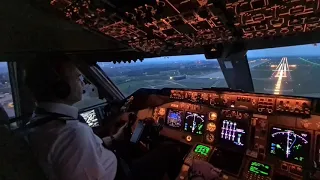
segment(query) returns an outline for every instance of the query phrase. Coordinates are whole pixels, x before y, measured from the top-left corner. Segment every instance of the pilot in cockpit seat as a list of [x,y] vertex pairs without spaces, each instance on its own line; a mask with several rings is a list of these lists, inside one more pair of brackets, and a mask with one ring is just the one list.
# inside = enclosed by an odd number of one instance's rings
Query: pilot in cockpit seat
[[[123,138],[123,132],[124,126],[113,136],[100,139],[87,124],[79,121],[78,116],[78,109],[72,105],[81,100],[83,83],[81,78],[81,74],[74,64],[64,55],[54,56],[38,58],[34,61],[30,61],[26,66],[26,75],[25,80],[36,101],[37,106],[33,117],[30,122],[37,125],[29,129],[28,141],[40,165],[49,179],[56,180],[106,180],[119,179],[118,176],[122,172],[118,165],[120,164],[115,154],[107,148],[114,142]],[[154,180],[159,179],[166,173],[170,164],[174,164],[178,149],[172,146],[168,145],[165,147],[151,152],[140,159],[132,161],[131,168],[131,179],[150,179]],[[38,118],[44,115],[49,115],[52,120]]]

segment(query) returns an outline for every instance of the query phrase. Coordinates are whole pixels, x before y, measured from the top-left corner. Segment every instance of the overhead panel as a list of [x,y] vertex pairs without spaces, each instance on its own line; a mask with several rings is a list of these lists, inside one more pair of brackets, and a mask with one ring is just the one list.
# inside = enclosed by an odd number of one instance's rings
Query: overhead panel
[[122,0],[99,1],[87,0],[74,1],[70,0],[52,0],[51,5],[60,11],[67,18],[83,26],[90,29],[111,37],[126,44],[139,51],[160,55],[165,52],[178,52],[188,49],[200,48],[206,45],[235,41],[243,39],[263,39],[293,35],[297,33],[300,33],[318,30],[320,17],[319,10],[319,1],[315,0],[284,0],[280,1],[270,0],[228,0],[224,1],[196,0],[146,0],[142,1]]

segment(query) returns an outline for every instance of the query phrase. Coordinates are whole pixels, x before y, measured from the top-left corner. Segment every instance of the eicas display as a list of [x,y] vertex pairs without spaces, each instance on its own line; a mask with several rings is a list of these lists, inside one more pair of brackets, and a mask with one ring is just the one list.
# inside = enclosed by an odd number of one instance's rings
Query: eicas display
[[269,165],[260,163],[255,161],[253,161],[250,163],[249,172],[254,173],[258,175],[264,176],[268,176],[270,175],[271,167]]
[[189,132],[200,135],[204,134],[203,133],[204,127],[204,123],[205,119],[204,115],[202,115],[195,113],[190,112],[186,112],[185,122],[184,127],[184,131]]
[[238,122],[229,120],[223,120],[221,124],[220,140],[222,144],[230,145],[234,145],[238,147],[243,147],[245,146],[246,136],[247,133],[245,129],[245,123]]
[[96,115],[95,110],[91,110],[80,114],[85,120],[90,127],[95,127],[99,126],[99,124],[98,119]]
[[201,155],[206,156],[208,156],[210,152],[211,148],[209,146],[201,145],[203,144],[199,144],[194,148],[194,152]]
[[180,128],[182,125],[182,111],[174,110],[169,110],[168,112],[166,124],[171,127],[176,128]]
[[285,129],[277,127],[273,127],[271,130],[270,145],[270,153],[284,160],[293,161],[299,163],[303,163],[309,153],[310,147],[310,133],[295,130]]

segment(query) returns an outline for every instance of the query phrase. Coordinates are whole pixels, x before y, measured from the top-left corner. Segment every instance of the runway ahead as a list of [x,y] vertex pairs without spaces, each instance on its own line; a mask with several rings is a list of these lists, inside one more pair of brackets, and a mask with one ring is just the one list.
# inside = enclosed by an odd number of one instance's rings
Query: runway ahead
[[273,74],[272,74],[271,78],[277,78],[277,79],[274,90],[274,94],[280,94],[280,93],[282,89],[282,84],[283,80],[287,79],[291,79],[291,77],[288,63],[288,59],[287,57],[283,57],[280,62],[276,69],[275,69]]

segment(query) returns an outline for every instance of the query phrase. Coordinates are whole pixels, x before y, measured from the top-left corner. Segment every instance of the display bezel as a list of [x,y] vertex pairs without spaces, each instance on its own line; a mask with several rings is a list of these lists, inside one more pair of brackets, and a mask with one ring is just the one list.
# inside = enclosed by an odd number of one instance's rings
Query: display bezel
[[[179,130],[183,128],[185,115],[185,111],[178,109],[173,109],[171,108],[166,110],[165,122],[165,126],[168,128],[175,129],[175,130]],[[167,121],[168,123],[168,116],[170,112],[171,111],[181,112],[181,126],[179,127],[173,127],[169,125],[168,125]]]
[[[187,133],[197,136],[204,136],[206,131],[206,126],[208,122],[208,113],[202,113],[190,111],[185,111],[184,113],[183,126],[182,130],[186,133]],[[204,117],[203,127],[202,134],[193,133],[185,130],[184,128],[187,116],[187,113],[195,113],[199,115],[203,115]]]
[[[274,124],[269,126],[268,136],[267,153],[268,154],[273,157],[277,158],[281,160],[295,164],[302,165],[305,163],[307,163],[310,156],[310,153],[312,149],[312,145],[311,144],[313,141],[312,135],[313,136],[312,132],[308,131],[309,130],[300,129],[289,127],[278,125],[274,125]],[[270,152],[271,148],[271,134],[272,128],[280,128],[283,130],[291,130],[295,132],[298,131],[302,133],[305,133],[309,135],[310,143],[309,141],[308,148],[308,152],[305,153],[305,159],[303,162],[292,159],[288,159],[280,157],[279,155],[273,154]]]

